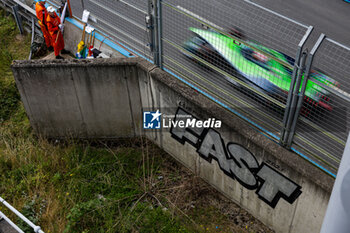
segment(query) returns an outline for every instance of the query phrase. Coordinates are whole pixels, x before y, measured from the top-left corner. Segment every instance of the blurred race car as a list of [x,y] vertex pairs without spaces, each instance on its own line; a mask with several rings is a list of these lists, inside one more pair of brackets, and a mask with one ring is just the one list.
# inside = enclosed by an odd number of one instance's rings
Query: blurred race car
[[[288,67],[280,63],[284,62],[294,66],[294,59],[282,53],[250,41],[246,41],[242,32],[236,29],[230,31],[229,33],[245,41],[249,46],[240,43],[227,36],[212,30],[205,30],[194,28],[188,28],[196,35],[185,42],[183,46],[190,54],[184,53],[186,56],[197,62],[210,68],[217,68],[241,80],[259,92],[263,92],[279,100],[285,104],[286,102],[291,83],[292,70]],[[307,109],[324,109],[328,111],[332,110],[328,91],[323,87],[310,80],[307,84],[304,98]],[[311,78],[327,86],[335,86],[339,84],[320,71],[312,70],[310,74]],[[240,86],[238,82],[228,76],[224,77],[236,86]]]

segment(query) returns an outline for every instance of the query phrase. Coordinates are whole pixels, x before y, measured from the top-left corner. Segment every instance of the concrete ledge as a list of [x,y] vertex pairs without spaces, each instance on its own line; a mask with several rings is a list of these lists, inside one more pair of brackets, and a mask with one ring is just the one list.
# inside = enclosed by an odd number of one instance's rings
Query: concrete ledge
[[[150,63],[140,58],[119,58],[117,59],[69,60],[51,60],[13,61],[12,68],[18,89],[31,123],[36,133],[49,137],[58,137],[73,136],[83,138],[102,138],[114,139],[144,135],[226,195],[246,209],[266,224],[272,227],[278,232],[318,232],[320,228],[334,181],[334,179],[296,154],[287,150],[265,136],[251,125],[184,83]],[[168,107],[182,107],[190,110],[193,115],[201,119],[206,119],[211,116],[221,120],[223,124],[220,134],[225,141],[236,143],[246,149],[255,156],[256,162],[260,164],[260,171],[270,160],[277,166],[274,170],[283,176],[296,182],[300,187],[303,193],[295,193],[296,202],[289,200],[290,204],[280,201],[277,206],[269,206],[265,204],[256,196],[261,186],[255,193],[243,187],[232,174],[225,173],[219,159],[217,162],[205,159],[197,153],[199,149],[188,143],[181,143],[175,140],[172,133],[164,130],[160,131],[145,131],[142,126],[142,118],[144,109],[157,109],[169,113]]]
[[220,119],[231,128],[237,131],[245,137],[269,152],[279,160],[314,182],[325,190],[330,193],[334,183],[334,178],[325,173],[302,158],[297,154],[282,147],[278,144],[270,140],[260,132],[241,118],[235,116],[228,111],[185,84],[157,67],[153,69],[153,66],[150,67],[149,62],[140,59],[137,66],[146,71],[150,70],[151,67],[152,76],[168,86],[170,88],[176,91],[190,101],[207,110],[209,114],[214,116],[218,119]]
[[51,67],[49,68],[55,67],[59,67],[63,66],[68,67],[88,67],[95,66],[95,67],[103,65],[104,66],[118,66],[129,65],[134,66],[138,64],[141,59],[142,58],[138,58],[134,57],[136,58],[125,58],[93,59],[83,59],[61,60],[57,59],[53,60],[14,60],[11,66],[14,68],[37,68],[42,67],[40,68],[46,67],[44,68]]
[[187,99],[199,106],[209,110],[208,114],[215,115],[217,119],[221,119],[227,125],[237,131],[245,137],[252,141],[272,154],[278,159],[314,182],[324,189],[328,192],[331,192],[334,183],[334,179],[303,159],[299,155],[284,148],[267,138],[252,126],[243,120],[237,117],[233,118],[233,114],[207,98],[176,78],[158,68],[158,67],[149,62],[145,61],[144,59],[135,57],[136,58],[122,58],[100,59],[88,60],[90,59],[56,60],[31,60],[13,61],[12,68],[37,68],[60,67],[63,65],[67,67],[89,67],[112,66],[136,66],[146,72],[151,72],[152,76],[180,94]]

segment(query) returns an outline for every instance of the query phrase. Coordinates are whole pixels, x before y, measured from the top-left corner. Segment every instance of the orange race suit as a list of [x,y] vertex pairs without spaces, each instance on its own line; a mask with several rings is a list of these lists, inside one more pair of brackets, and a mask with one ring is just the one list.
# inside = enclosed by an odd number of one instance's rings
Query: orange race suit
[[41,28],[46,44],[48,48],[51,46],[52,46],[51,41],[51,37],[48,31],[46,24],[46,16],[48,15],[45,6],[42,6],[38,1],[35,6],[36,13],[37,19],[38,17],[38,22]]
[[54,17],[52,17],[48,14],[46,18],[47,27],[51,37],[52,46],[54,47],[55,56],[57,56],[61,53],[59,52],[64,49],[64,41],[62,33],[60,30],[59,25],[62,23],[59,17],[54,11]]

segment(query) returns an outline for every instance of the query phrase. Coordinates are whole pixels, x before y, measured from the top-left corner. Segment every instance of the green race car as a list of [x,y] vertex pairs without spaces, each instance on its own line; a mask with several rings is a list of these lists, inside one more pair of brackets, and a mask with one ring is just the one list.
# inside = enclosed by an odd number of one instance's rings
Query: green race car
[[[287,98],[291,83],[292,70],[289,68],[294,66],[294,59],[282,53],[250,41],[245,41],[245,45],[240,43],[225,35],[212,30],[206,30],[194,28],[188,28],[196,35],[184,43],[184,48],[190,53],[184,53],[186,56],[199,63],[224,72],[226,79],[235,85],[240,85],[232,76],[237,78],[252,87],[259,92],[264,92],[271,96],[280,100],[281,102],[286,103]],[[320,71],[312,70],[310,74],[310,79],[307,83],[304,99],[307,105],[314,109],[316,108],[331,111],[332,107],[329,96],[330,94],[326,89],[313,81],[311,80],[316,80],[326,86],[336,86],[339,84]],[[243,35],[237,29],[232,34],[244,40]]]

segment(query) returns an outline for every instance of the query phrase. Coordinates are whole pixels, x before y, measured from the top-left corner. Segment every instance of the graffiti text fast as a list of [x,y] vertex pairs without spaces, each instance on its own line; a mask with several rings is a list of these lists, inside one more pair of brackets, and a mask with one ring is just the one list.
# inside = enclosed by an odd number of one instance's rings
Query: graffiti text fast
[[[258,197],[269,205],[274,208],[282,197],[291,204],[297,199],[301,193],[301,186],[300,186],[279,172],[263,162],[259,166],[259,164],[254,155],[241,145],[230,142],[226,146],[219,132],[211,128],[195,127],[188,128],[172,126],[171,131],[171,136],[184,145],[185,142],[192,144],[196,148],[199,155],[210,163],[213,159],[216,160],[220,168],[225,174],[233,179],[235,179],[242,185],[248,189],[252,190],[256,189],[256,193]],[[176,116],[187,115],[192,115],[180,108],[177,111]],[[192,116],[191,119],[197,119]]]

